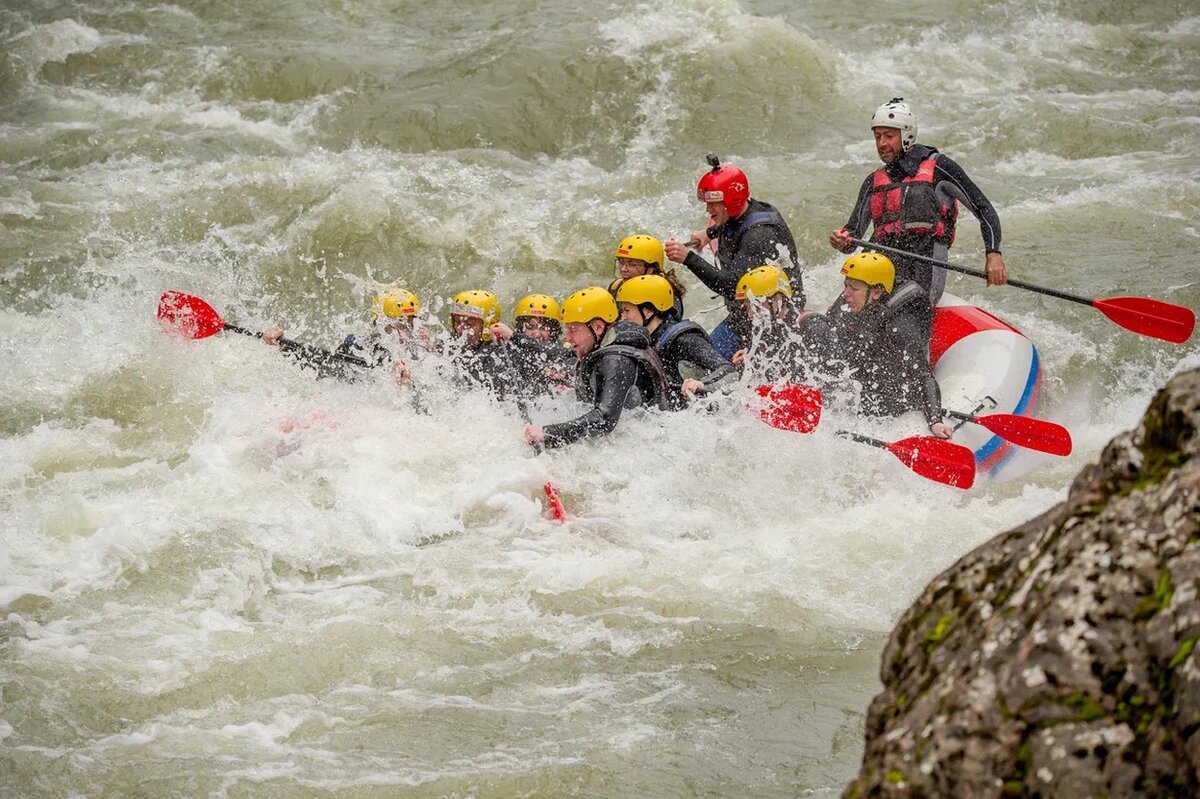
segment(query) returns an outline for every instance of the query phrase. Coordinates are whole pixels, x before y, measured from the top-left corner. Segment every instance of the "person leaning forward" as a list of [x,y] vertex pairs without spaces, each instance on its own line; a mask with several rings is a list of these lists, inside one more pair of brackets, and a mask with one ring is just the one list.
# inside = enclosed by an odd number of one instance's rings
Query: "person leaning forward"
[[709,155],[708,160],[712,168],[698,183],[697,196],[706,206],[709,224],[706,230],[693,232],[691,243],[698,249],[707,246],[716,253],[716,265],[711,264],[685,244],[671,238],[663,244],[668,258],[687,267],[710,289],[724,298],[727,310],[727,318],[713,330],[711,336],[719,352],[726,358],[749,343],[750,326],[742,305],[735,297],[738,281],[747,271],[764,264],[777,263],[788,276],[797,304],[803,308],[805,300],[796,246],[790,229],[778,210],[770,204],[751,198],[748,180],[743,170],[731,165],[721,165],[717,156]]
[[661,362],[651,345],[649,336],[643,328],[628,322],[619,321],[616,303],[611,294],[603,287],[588,287],[573,293],[563,303],[563,320],[566,326],[566,340],[577,358],[575,386],[578,398],[593,407],[576,419],[544,426],[529,425],[524,428],[524,439],[531,445],[551,448],[563,446],[581,439],[606,435],[614,429],[624,409],[648,406],[666,409],[669,390]]
[[663,275],[649,274],[630,278],[622,283],[616,295],[621,320],[639,325],[648,331],[651,343],[660,356],[671,391],[668,398],[671,409],[681,409],[699,393],[706,393],[735,382],[738,376],[738,369],[719,353],[702,327],[691,320],[681,319],[676,310],[676,300],[671,283]]
[[[986,253],[985,264],[988,285],[1005,285],[1006,269],[1000,249],[1001,237],[1000,219],[993,205],[956,162],[931,147],[917,143],[917,119],[902,98],[895,98],[878,108],[870,120],[878,154],[884,165],[865,178],[846,226],[830,232],[830,245],[845,254],[855,250],[850,238],[861,238],[869,223],[874,227],[869,241],[944,261],[954,239],[958,202],[978,218]],[[896,256],[892,258],[898,276],[918,282],[929,294],[931,304],[936,305],[944,290],[946,271],[922,261]]]
[[844,277],[843,299],[830,310],[830,349],[844,358],[861,387],[862,412],[867,415],[889,417],[915,410],[921,411],[933,436],[946,439],[952,436],[954,429],[944,423],[940,390],[929,361],[928,335],[918,320],[924,314],[908,312],[904,306],[914,303],[928,305],[928,299],[917,283],[897,278],[893,263],[883,254],[863,251],[848,258],[840,269]]

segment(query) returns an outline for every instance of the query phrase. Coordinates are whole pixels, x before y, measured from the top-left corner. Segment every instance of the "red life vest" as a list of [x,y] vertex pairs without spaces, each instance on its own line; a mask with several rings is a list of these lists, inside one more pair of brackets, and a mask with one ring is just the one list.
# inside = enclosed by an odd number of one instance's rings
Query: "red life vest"
[[940,201],[935,193],[934,176],[938,152],[921,161],[915,176],[905,177],[898,182],[893,180],[885,166],[874,173],[869,203],[870,214],[874,226],[872,240],[909,234],[930,234],[936,240],[948,246],[953,243],[958,209],[956,200],[950,198],[945,204]]

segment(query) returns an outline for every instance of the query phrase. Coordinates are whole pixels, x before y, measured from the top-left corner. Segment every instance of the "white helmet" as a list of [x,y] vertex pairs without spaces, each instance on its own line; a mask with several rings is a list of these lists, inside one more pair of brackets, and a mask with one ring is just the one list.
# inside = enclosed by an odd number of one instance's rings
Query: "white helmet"
[[880,106],[873,115],[871,121],[871,128],[880,127],[898,129],[901,133],[901,146],[903,151],[907,152],[915,142],[918,130],[917,119],[907,104],[903,102],[903,98],[894,98],[890,101]]

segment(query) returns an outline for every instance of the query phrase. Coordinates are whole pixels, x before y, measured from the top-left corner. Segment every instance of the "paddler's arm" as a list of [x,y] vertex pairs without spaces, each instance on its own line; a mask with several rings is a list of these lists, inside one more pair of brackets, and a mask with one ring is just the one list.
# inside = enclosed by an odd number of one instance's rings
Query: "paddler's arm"
[[892,324],[892,332],[899,347],[902,362],[900,366],[906,379],[920,382],[922,410],[930,430],[937,438],[950,439],[954,429],[943,422],[943,414],[940,389],[928,359],[928,346],[915,321],[908,317],[901,317]]
[[[694,330],[684,332],[678,336],[671,346],[677,349],[678,360],[690,362],[706,373],[697,381],[701,386],[699,390],[705,394],[736,382],[739,376],[738,369],[718,352],[710,339]],[[688,385],[688,381],[684,381],[685,389]],[[691,396],[684,390],[685,396]]]
[[934,176],[935,184],[941,191],[944,184],[952,188],[949,193],[962,204],[979,220],[981,236],[985,247],[985,267],[988,285],[1004,285],[1007,281],[1006,270],[1001,251],[1001,225],[996,209],[986,196],[955,161],[943,154],[937,159]]
[[630,358],[615,353],[602,358],[597,367],[598,392],[592,409],[573,420],[545,426],[543,442],[546,448],[560,447],[582,439],[605,435],[614,429],[621,415],[627,395],[635,384],[638,373],[637,363]]
[[318,378],[331,377],[342,379],[348,379],[355,375],[353,371],[347,368],[350,364],[363,367],[370,367],[369,363],[352,352],[353,336],[348,336],[335,352],[330,352],[311,345],[293,343],[289,346],[283,346],[286,342],[283,329],[278,326],[274,326],[261,332],[261,339],[270,346],[279,348],[282,354],[294,360],[303,368],[310,368],[317,372]]
[[689,251],[682,263],[709,289],[730,301],[734,298],[737,284],[743,275],[750,270],[766,263],[774,263],[780,261],[779,242],[772,228],[764,225],[749,228],[743,235],[737,252],[729,263],[723,263],[719,266],[706,260],[694,251]]

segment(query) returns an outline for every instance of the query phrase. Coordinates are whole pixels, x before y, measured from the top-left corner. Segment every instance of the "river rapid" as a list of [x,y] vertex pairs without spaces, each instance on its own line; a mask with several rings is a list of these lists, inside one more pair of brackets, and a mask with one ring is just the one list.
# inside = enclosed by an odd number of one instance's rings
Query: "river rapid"
[[[508,309],[529,290],[557,295],[611,279],[614,246],[626,234],[681,235],[704,224],[694,191],[709,151],[746,170],[755,196],[779,206],[797,236],[810,297],[836,297],[840,259],[825,240],[847,217],[860,182],[877,164],[867,120],[878,103],[903,95],[921,119],[920,139],[957,159],[999,208],[1010,276],[1091,296],[1142,295],[1199,307],[1200,13],[1192,3],[1025,0],[998,4],[927,0],[874,7],[776,0],[571,3],[542,0],[167,2],[25,0],[0,7],[0,519],[0,795],[8,797],[838,796],[860,761],[865,710],[878,687],[878,656],[893,622],[928,580],[974,546],[1052,506],[1112,435],[1134,424],[1158,384],[1200,358],[1196,340],[1176,347],[1127,332],[1089,308],[952,274],[948,289],[1001,315],[1035,340],[1045,367],[1041,413],[1070,427],[1076,447],[1069,459],[1031,458],[1017,476],[959,491],[917,477],[890,455],[818,432],[802,437],[768,428],[746,412],[629,415],[611,437],[536,457],[521,441],[517,410],[431,384],[424,415],[386,378],[319,382],[255,340],[227,333],[196,342],[164,334],[153,318],[160,293],[175,288],[207,299],[230,321],[328,347],[361,328],[376,283],[400,280],[419,294],[434,322],[457,290],[492,287]],[[964,217],[953,257],[983,267],[978,225]],[[691,315],[715,325],[719,302],[687,274]],[[557,484],[572,520],[562,526],[543,515],[544,481]],[[566,399],[533,408],[541,423],[578,412]]]

